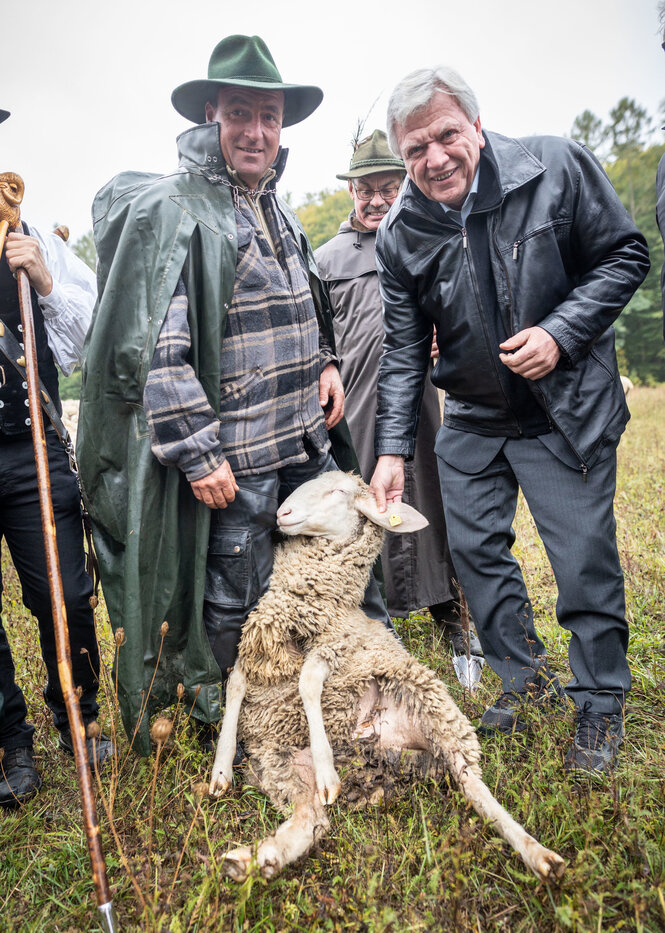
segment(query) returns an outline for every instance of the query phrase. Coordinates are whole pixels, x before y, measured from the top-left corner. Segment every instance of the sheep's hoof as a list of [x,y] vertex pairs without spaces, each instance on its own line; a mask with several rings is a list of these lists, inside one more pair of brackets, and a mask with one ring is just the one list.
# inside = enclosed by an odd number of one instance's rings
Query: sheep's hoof
[[224,858],[221,869],[233,880],[239,883],[245,881],[249,873],[252,855],[251,849],[245,846],[227,852]]
[[341,782],[333,765],[329,768],[319,766],[315,773],[316,777],[319,801],[324,805],[331,805],[337,798],[341,791]]
[[341,789],[341,783],[338,783],[334,785],[328,785],[320,789],[319,790],[319,799],[322,805],[331,805],[336,800],[340,793]]
[[218,798],[225,794],[231,785],[231,779],[228,778],[220,772],[216,775],[213,773],[209,787],[209,794],[214,797]]
[[273,842],[267,841],[260,846],[257,855],[257,859],[262,877],[266,879],[270,879],[280,872],[283,866],[283,859],[282,854]]
[[530,858],[529,865],[541,881],[548,882],[553,882],[561,878],[565,870],[565,861],[556,853],[539,845],[537,852]]

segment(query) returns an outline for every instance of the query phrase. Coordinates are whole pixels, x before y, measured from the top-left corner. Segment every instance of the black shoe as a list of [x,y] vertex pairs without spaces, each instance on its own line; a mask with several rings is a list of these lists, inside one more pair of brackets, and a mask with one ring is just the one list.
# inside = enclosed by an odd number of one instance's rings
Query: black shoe
[[483,734],[489,735],[497,731],[507,734],[525,731],[529,726],[522,714],[527,707],[539,708],[544,711],[564,711],[566,706],[565,694],[558,680],[554,675],[540,674],[537,682],[529,685],[525,691],[514,691],[502,692],[493,705],[487,709],[481,718],[477,731]]
[[[99,770],[103,767],[107,760],[115,754],[115,747],[111,739],[102,732],[98,732],[97,737],[86,737],[86,745],[89,765],[94,771],[95,767]],[[73,757],[74,753],[73,741],[70,729],[65,729],[60,732],[59,741],[59,748],[67,754]]]
[[[195,736],[202,751],[206,753],[214,753],[219,736],[218,728],[216,723],[206,723],[195,720],[193,727]],[[233,762],[233,767],[239,766],[246,759],[245,748],[239,740],[236,744],[236,750]]]
[[593,713],[586,703],[584,709],[578,710],[575,736],[572,745],[565,758],[564,769],[573,776],[597,778],[604,776],[612,770],[616,761],[618,750],[625,736],[625,729],[622,714]]
[[[455,655],[467,656],[467,649],[465,633],[461,629],[457,630],[450,630],[444,629],[444,634],[448,641]],[[481,645],[477,636],[473,629],[469,630],[469,655],[482,658],[484,655]]]
[[[458,605],[453,599],[447,602],[436,604],[430,607],[430,613],[449,643],[455,655],[461,655],[466,656],[467,652],[466,643]],[[469,626],[469,654],[478,657],[485,657],[480,642],[472,624]]]
[[42,785],[42,780],[35,767],[32,747],[19,747],[5,752],[0,764],[0,806],[7,807],[16,807],[24,803],[36,794]]

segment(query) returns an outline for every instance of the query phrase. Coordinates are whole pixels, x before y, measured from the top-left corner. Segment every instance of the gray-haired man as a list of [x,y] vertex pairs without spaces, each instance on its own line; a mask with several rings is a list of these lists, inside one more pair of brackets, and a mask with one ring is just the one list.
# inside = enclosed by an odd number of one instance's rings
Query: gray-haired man
[[481,730],[509,732],[526,728],[521,712],[528,703],[559,707],[563,690],[547,667],[546,650],[534,627],[532,608],[519,567],[511,552],[517,493],[522,488],[543,540],[558,583],[557,621],[571,633],[569,656],[573,676],[565,690],[577,707],[577,730],[565,767],[572,772],[601,773],[611,767],[624,734],[623,707],[630,686],[623,578],[617,550],[613,511],[617,443],[629,419],[616,363],[612,323],[649,270],[648,249],[597,161],[585,147],[566,139],[539,136],[520,140],[482,131],[475,94],[455,71],[423,69],[408,75],[393,92],[388,111],[389,139],[406,164],[409,181],[378,233],[377,260],[385,310],[386,341],[379,379],[376,437],[377,468],[372,482],[379,504],[401,498],[404,459],[411,456],[433,324],[437,329],[440,356],[431,380],[447,392],[444,422],[436,443],[444,509],[453,559],[473,614],[487,661],[502,679],[502,693],[481,719]]

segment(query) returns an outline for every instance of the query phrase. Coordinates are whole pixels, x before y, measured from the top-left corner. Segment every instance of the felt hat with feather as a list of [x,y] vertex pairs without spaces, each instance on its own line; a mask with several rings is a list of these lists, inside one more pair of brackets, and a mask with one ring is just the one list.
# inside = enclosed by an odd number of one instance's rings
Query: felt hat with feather
[[404,162],[393,153],[388,144],[386,133],[376,128],[370,136],[365,137],[356,144],[351,160],[349,169],[346,173],[336,174],[337,179],[345,180],[357,178],[371,174],[392,171],[406,172]]

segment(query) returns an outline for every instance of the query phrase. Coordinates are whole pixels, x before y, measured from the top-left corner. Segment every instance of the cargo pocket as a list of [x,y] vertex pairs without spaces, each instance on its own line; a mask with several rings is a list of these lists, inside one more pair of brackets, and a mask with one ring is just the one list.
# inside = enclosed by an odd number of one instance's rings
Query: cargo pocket
[[248,606],[258,598],[258,587],[252,551],[252,543],[249,531],[245,529],[229,529],[212,527],[210,536],[206,569],[205,600],[217,605],[228,608],[242,608]]

